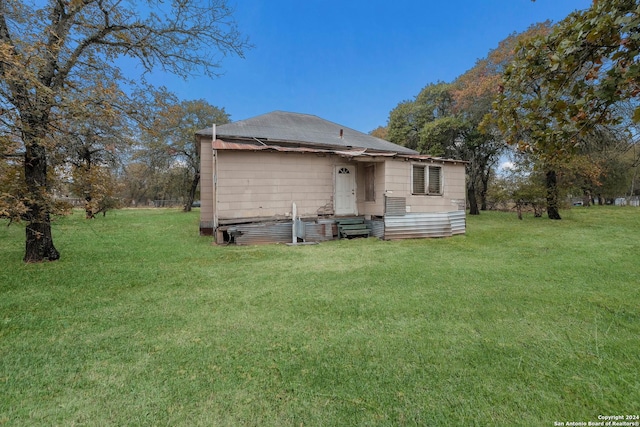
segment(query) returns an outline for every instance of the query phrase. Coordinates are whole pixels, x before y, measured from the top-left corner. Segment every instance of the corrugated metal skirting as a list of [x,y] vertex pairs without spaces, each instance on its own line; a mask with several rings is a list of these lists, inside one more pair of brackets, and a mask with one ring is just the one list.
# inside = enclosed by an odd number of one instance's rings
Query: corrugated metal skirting
[[466,214],[465,210],[459,210],[458,211],[454,211],[448,213],[451,226],[452,235],[465,234],[466,230]]
[[[288,243],[292,241],[292,221],[282,221],[280,222],[271,222],[244,224],[230,226],[229,230],[233,229],[241,233],[235,237],[235,243],[245,245],[269,243]],[[296,220],[296,236],[308,242],[315,242],[331,240],[334,238],[334,220],[326,220],[308,221]]]
[[309,222],[304,222],[304,235],[300,236],[304,241],[313,242],[332,240],[334,236],[333,230],[335,222],[334,220],[319,220],[315,221]]
[[384,236],[385,224],[383,220],[379,220],[375,219],[377,220],[369,220],[365,221],[365,222],[371,231],[370,236],[375,237],[382,239],[384,238]]
[[431,213],[408,213],[403,216],[386,216],[384,222],[385,226],[384,239],[390,239],[422,238],[433,237],[449,237],[455,234],[464,234],[465,230],[465,211],[453,211],[455,212]]
[[[367,220],[366,223],[371,231],[371,236],[386,239],[395,239],[441,237],[446,237],[466,233],[466,211],[453,211],[438,213],[409,213],[399,216],[385,216],[384,220]],[[292,241],[292,221],[287,221],[244,224],[229,226],[228,231],[234,230],[235,243],[246,245],[268,243],[287,243]],[[335,219],[323,219],[314,221],[297,220],[297,236],[307,242],[315,242],[333,240],[336,236]]]
[[249,245],[253,244],[274,243],[284,243],[292,241],[292,224],[291,220],[286,222],[273,222],[257,223],[236,225],[228,229],[235,228],[240,232],[240,235],[236,236],[235,241],[238,244],[244,244]]

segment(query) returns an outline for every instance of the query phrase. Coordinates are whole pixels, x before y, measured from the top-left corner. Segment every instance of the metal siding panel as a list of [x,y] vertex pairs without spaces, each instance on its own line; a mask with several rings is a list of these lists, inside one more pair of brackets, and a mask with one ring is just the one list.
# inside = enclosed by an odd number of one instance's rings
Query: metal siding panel
[[245,244],[282,243],[292,242],[292,222],[287,222],[262,223],[258,224],[245,224],[233,226],[243,234],[236,238],[236,244]]
[[[464,211],[452,211],[454,212],[430,213],[420,213],[406,214],[402,216],[387,216],[383,220],[370,220],[365,222],[371,230],[371,235],[378,238],[391,239],[445,237],[460,234],[464,234],[466,230],[466,216]],[[255,223],[234,225],[242,234],[236,237],[236,243],[245,245],[269,243],[287,243],[291,241],[292,221],[281,221],[279,222]],[[331,219],[326,220],[306,221],[299,227],[300,235],[304,235],[305,241],[312,242],[334,240],[335,220]]]
[[[292,221],[284,221],[282,222],[254,223],[235,225],[232,227],[243,233],[235,238],[236,244],[246,245],[272,243],[287,243],[292,241]],[[298,220],[297,233],[298,237],[302,238],[307,242],[314,242],[334,240],[334,220],[322,220],[307,222]]]
[[448,213],[452,231],[452,235],[465,234],[466,232],[466,211],[454,211]]
[[306,237],[306,223],[300,220],[301,219],[297,219],[295,220],[296,226],[296,237],[304,240]]
[[325,241],[333,239],[333,225],[335,221],[331,220],[319,220],[312,222],[305,222],[305,241],[312,242]]
[[390,216],[402,216],[406,215],[406,198],[402,197],[391,197],[385,196],[385,215]]
[[364,222],[367,224],[371,231],[370,235],[377,238],[382,239],[384,238],[385,224],[383,220],[370,220]]
[[385,217],[385,239],[423,238],[428,237],[447,237],[452,236],[452,230],[449,218],[448,213],[418,213],[414,214],[407,214],[402,217]]

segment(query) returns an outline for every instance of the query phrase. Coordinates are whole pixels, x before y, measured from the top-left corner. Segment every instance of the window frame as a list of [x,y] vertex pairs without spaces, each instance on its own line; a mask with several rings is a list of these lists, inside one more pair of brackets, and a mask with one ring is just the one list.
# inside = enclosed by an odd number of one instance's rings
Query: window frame
[[376,164],[364,165],[364,202],[376,202],[375,187]]
[[[411,169],[411,195],[442,196],[444,195],[444,169],[443,165],[439,165],[419,163],[413,163]],[[431,192],[430,187],[431,169],[439,169],[439,188],[437,192]],[[422,182],[416,182],[416,169],[422,169],[421,178]],[[416,184],[420,184],[424,192],[416,191]]]

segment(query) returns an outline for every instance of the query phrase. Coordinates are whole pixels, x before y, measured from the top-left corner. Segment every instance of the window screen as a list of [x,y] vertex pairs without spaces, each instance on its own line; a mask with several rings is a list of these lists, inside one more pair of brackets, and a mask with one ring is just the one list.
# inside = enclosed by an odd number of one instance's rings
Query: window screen
[[440,166],[413,165],[412,172],[412,193],[415,194],[442,195],[442,167]]
[[425,167],[421,165],[413,165],[413,194],[425,194],[425,175],[424,171]]
[[441,188],[442,180],[442,168],[438,166],[428,166],[428,194],[442,194]]
[[365,180],[365,201],[375,201],[375,188],[374,184],[375,176],[375,165],[365,166],[365,172],[364,176]]

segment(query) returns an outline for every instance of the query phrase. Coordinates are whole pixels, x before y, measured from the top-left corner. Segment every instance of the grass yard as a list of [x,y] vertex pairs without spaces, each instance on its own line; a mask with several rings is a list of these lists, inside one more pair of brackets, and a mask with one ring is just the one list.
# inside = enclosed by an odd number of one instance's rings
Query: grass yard
[[208,426],[507,425],[552,426],[556,422],[597,422],[599,416],[640,414],[640,208],[592,207],[564,211],[562,222],[492,212],[468,218],[467,235],[444,239],[384,242],[373,238],[329,242],[313,246],[216,247],[198,234],[198,214],[163,210],[121,210],[87,222],[81,212],[54,222],[54,239],[63,259],[40,265],[23,265],[24,227],[0,222],[0,425],[135,425]]

